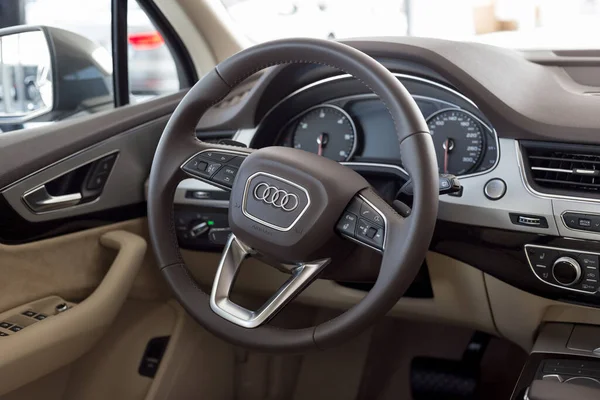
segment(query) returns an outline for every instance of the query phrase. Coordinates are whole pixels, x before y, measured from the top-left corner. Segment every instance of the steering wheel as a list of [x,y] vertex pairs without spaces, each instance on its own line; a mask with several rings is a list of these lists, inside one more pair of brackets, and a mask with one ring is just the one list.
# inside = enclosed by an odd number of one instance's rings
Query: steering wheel
[[[234,344],[263,351],[299,352],[330,347],[361,332],[387,313],[402,296],[414,278],[428,249],[437,216],[438,198],[438,170],[433,143],[424,119],[412,97],[400,82],[384,67],[368,55],[341,43],[312,39],[285,39],[258,45],[239,52],[217,66],[194,85],[174,111],[161,137],[152,163],[148,191],[148,219],[150,236],[160,269],[179,302],[195,320],[212,333]],[[295,148],[271,147],[255,150],[200,142],[195,135],[195,128],[201,116],[246,78],[267,67],[292,63],[314,63],[336,68],[355,77],[376,94],[385,105],[393,120],[404,168],[410,173],[414,187],[414,206],[409,218],[402,218],[373,190],[362,176],[334,161]],[[232,233],[225,247],[210,295],[203,292],[190,275],[179,250],[173,215],[173,198],[178,182],[190,176],[231,191],[229,221]],[[266,323],[315,279],[330,263],[359,243],[382,253],[382,264],[375,285],[361,301],[343,314],[317,326],[299,329],[279,329]],[[249,310],[231,301],[229,295],[242,261],[248,257],[257,257],[291,275],[281,288],[258,310]]]

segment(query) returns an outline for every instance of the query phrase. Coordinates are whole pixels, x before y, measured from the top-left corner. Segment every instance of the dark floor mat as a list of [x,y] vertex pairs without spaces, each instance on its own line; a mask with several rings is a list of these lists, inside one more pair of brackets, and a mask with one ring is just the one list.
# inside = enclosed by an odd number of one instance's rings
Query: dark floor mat
[[[474,332],[465,328],[438,324],[395,319],[387,319],[375,327],[357,399],[362,400],[384,400],[411,399],[410,374],[412,360],[417,357],[432,357],[456,361],[461,360],[464,351]],[[504,340],[492,337],[481,363],[479,391],[475,398],[490,400],[504,400],[509,398],[527,356],[525,352],[516,346]]]

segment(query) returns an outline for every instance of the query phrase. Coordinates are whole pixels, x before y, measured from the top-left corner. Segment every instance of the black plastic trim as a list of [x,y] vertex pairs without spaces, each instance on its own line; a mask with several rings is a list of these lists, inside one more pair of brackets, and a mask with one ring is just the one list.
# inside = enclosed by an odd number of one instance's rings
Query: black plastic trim
[[145,12],[165,41],[174,59],[179,79],[181,89],[191,87],[198,79],[197,72],[189,52],[183,42],[170,23],[153,0],[132,0],[137,2],[138,4]]
[[98,212],[62,219],[43,222],[31,222],[26,220],[13,210],[10,205],[3,196],[0,196],[0,237],[0,243],[11,245],[21,244],[35,241],[93,228],[100,226],[146,216],[146,203],[134,204],[122,207],[104,210]]
[[129,85],[128,62],[127,16],[127,12],[128,0],[112,0],[111,27],[112,56],[113,68],[113,86],[114,102],[115,108],[129,104]]

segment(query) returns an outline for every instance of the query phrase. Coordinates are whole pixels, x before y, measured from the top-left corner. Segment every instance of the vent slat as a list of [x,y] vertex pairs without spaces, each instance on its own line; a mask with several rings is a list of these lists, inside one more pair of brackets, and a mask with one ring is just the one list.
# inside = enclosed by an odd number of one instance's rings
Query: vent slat
[[580,152],[576,150],[570,151],[559,150],[548,146],[543,146],[537,147],[530,145],[526,147],[528,165],[531,176],[537,185],[543,188],[563,190],[567,190],[573,192],[583,192],[596,193],[600,192],[600,156],[592,153],[599,150],[594,148],[590,153],[589,146],[582,148]]

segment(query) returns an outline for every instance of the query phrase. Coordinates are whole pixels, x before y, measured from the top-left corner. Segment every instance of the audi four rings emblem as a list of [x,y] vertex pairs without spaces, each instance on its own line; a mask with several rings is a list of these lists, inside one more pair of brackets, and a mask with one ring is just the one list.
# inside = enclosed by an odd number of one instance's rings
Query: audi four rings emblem
[[295,211],[299,204],[298,196],[294,194],[270,185],[264,182],[262,182],[255,186],[253,193],[254,197],[258,200],[287,212]]

